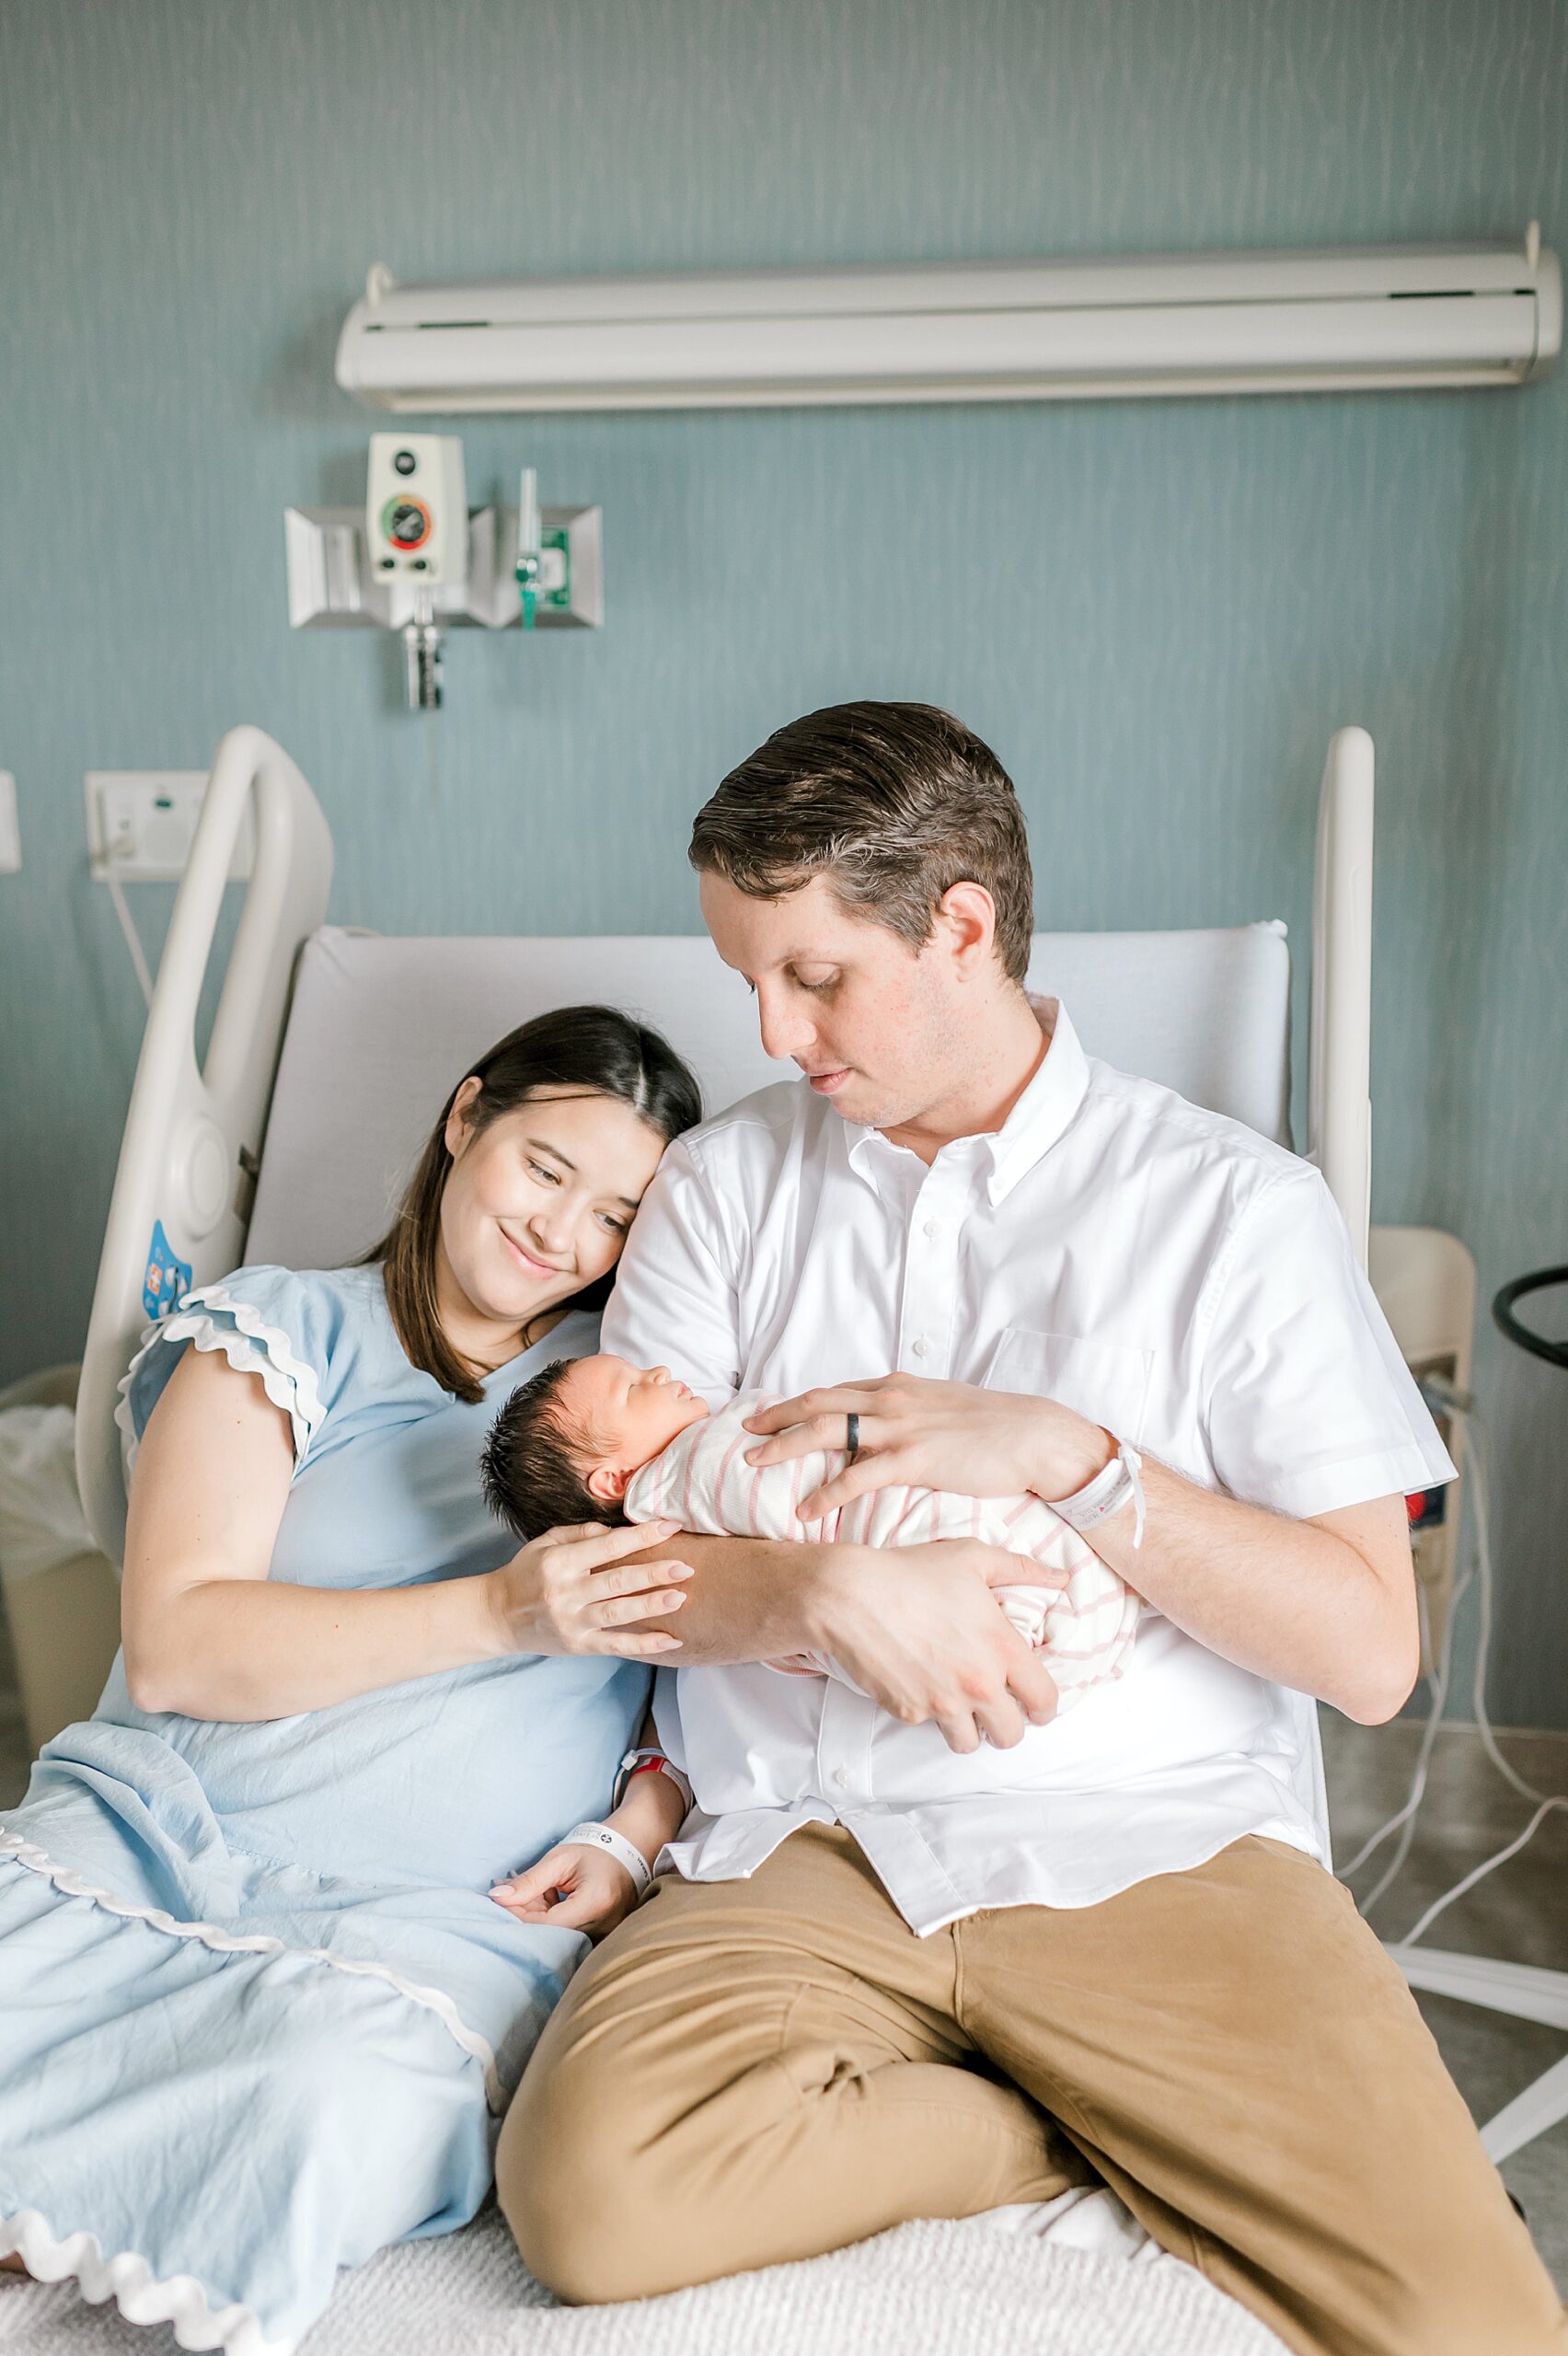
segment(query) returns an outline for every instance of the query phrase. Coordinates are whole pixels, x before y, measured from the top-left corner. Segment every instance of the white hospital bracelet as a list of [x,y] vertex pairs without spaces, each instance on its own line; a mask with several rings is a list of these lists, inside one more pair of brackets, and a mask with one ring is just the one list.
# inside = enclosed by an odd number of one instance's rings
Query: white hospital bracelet
[[651,1867],[635,1845],[610,1826],[602,1822],[593,1821],[579,1824],[565,1835],[560,1845],[590,1845],[601,1849],[625,1868],[631,1877],[636,1894],[640,1899],[652,1879]]
[[1142,1457],[1128,1442],[1120,1441],[1115,1457],[1088,1484],[1063,1500],[1048,1501],[1051,1510],[1082,1536],[1087,1534],[1131,1503],[1135,1506],[1134,1551],[1141,1546],[1146,1517],[1146,1500],[1141,1480]]

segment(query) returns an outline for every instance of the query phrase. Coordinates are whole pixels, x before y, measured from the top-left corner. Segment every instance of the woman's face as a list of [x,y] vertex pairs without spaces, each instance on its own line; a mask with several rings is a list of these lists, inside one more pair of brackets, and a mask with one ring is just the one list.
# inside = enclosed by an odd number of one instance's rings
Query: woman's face
[[448,1266],[468,1305],[489,1322],[519,1329],[608,1271],[618,1257],[633,1215],[663,1152],[664,1139],[620,1100],[589,1092],[536,1097],[477,1131],[468,1118],[480,1084],[471,1078],[459,1091],[444,1134],[453,1160],[440,1206],[441,1240]]

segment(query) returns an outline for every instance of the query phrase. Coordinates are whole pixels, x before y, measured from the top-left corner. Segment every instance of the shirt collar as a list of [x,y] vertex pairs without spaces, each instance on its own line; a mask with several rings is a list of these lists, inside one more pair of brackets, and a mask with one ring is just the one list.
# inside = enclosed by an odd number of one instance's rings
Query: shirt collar
[[[999,1203],[1066,1130],[1085,1098],[1089,1083],[1089,1063],[1065,1008],[1059,1000],[1032,996],[1030,1001],[1049,1041],[1046,1053],[998,1131],[954,1140],[938,1153],[939,1163],[948,1157],[971,1156],[977,1174],[983,1174],[989,1202]],[[894,1145],[876,1128],[845,1123],[847,1161],[858,1175],[876,1188],[878,1170],[891,1175],[892,1166],[916,1161],[908,1149]]]

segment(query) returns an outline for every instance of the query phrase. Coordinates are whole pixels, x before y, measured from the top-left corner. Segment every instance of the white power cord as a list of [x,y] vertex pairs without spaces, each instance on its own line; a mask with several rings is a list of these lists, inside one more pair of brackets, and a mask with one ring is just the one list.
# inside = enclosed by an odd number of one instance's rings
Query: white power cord
[[108,847],[105,878],[111,901],[120,922],[145,1005],[150,1011],[154,993],[153,979],[142,942],[113,862],[122,855],[121,846],[117,843]]
[[[1470,1871],[1426,1909],[1399,1945],[1409,1946],[1421,1938],[1445,1910],[1522,1849],[1551,1809],[1568,1807],[1568,1796],[1542,1794],[1525,1781],[1501,1754],[1487,1712],[1485,1696],[1493,1615],[1494,1585],[1481,1421],[1470,1399],[1429,1378],[1422,1386],[1429,1405],[1448,1415],[1473,1501],[1481,1618],[1472,1688],[1472,1708],[1484,1753],[1513,1789],[1540,1804],[1525,1830],[1501,1850]],[[1342,1879],[1355,1872],[1397,1828],[1404,1832],[1390,1864],[1357,1909],[1365,1917],[1394,1881],[1409,1854],[1426,1787],[1432,1752],[1442,1724],[1451,1669],[1454,1629],[1458,1609],[1474,1576],[1468,1568],[1452,1594],[1441,1657],[1429,1681],[1430,1704],[1408,1796],[1402,1807],[1372,1834],[1341,1873]]]

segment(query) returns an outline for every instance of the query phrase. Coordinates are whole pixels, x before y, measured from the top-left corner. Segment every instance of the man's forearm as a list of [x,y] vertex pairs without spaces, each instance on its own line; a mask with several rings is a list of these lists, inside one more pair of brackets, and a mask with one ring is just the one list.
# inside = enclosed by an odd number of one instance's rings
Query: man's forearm
[[691,1564],[695,1576],[686,1583],[683,1606],[665,1619],[647,1622],[648,1629],[664,1629],[680,1640],[681,1653],[670,1657],[672,1666],[686,1667],[755,1662],[814,1646],[819,1640],[817,1558],[827,1550],[802,1542],[684,1534],[648,1553],[646,1559],[677,1559]]
[[1143,1544],[1134,1550],[1135,1515],[1126,1507],[1091,1533],[1095,1552],[1145,1600],[1217,1654],[1268,1678],[1324,1700],[1352,1717],[1371,1722],[1393,1715],[1413,1681],[1417,1638],[1412,1582],[1407,1596],[1379,1575],[1348,1538],[1311,1521],[1294,1520],[1195,1485],[1155,1460],[1144,1458],[1142,1476],[1148,1507]]

